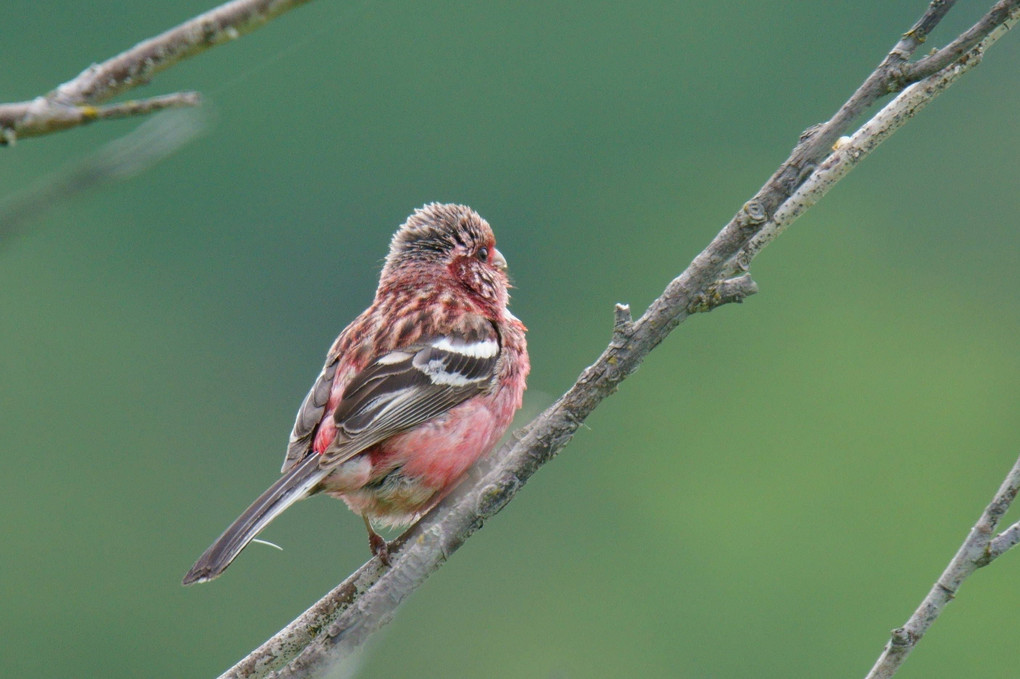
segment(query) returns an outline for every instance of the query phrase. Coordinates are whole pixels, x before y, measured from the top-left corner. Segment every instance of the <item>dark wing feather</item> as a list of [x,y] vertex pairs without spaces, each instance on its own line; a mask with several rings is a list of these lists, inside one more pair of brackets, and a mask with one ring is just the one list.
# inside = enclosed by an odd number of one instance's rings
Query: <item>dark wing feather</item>
[[436,338],[379,357],[365,369],[353,378],[334,414],[337,430],[336,439],[322,455],[320,465],[325,467],[338,465],[367,448],[394,435],[440,415],[475,395],[488,391],[493,384],[500,353],[497,335],[491,325],[486,324],[490,335],[480,339],[477,334]]
[[338,359],[334,355],[324,368],[303,401],[298,411],[289,442],[285,459],[281,473],[285,473],[307,455],[310,449],[314,435],[323,417],[338,366]]

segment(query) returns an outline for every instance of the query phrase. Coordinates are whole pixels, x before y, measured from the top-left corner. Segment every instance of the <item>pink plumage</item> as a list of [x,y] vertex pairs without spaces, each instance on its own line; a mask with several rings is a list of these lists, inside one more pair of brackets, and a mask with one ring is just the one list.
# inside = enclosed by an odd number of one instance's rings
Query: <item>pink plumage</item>
[[323,369],[298,411],[280,479],[262,494],[204,553],[184,578],[184,584],[207,581],[219,575],[258,532],[295,501],[322,491],[339,498],[365,519],[373,551],[387,561],[386,543],[372,530],[369,520],[386,525],[409,524],[441,500],[463,479],[468,469],[500,439],[520,406],[529,368],[524,325],[509,312],[506,263],[485,220],[465,206],[433,203],[415,211],[394,235],[373,304],[340,333],[329,352]]

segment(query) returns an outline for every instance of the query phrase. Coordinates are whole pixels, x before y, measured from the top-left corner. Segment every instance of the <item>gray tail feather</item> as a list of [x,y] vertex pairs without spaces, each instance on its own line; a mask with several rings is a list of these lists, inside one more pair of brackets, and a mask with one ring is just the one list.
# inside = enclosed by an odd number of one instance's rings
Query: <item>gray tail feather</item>
[[324,477],[326,473],[319,469],[319,455],[313,453],[292,468],[253,502],[200,557],[184,577],[183,584],[187,585],[197,582],[207,582],[221,574],[256,535],[277,516],[294,503],[306,497]]

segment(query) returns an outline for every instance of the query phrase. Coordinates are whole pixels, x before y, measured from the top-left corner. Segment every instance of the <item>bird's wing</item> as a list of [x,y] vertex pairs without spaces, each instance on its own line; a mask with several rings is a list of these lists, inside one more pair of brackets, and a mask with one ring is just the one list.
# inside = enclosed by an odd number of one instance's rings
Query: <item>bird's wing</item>
[[[472,396],[491,389],[501,349],[500,339],[493,323],[479,316],[469,314],[455,329],[378,356],[351,378],[333,415],[337,428],[336,438],[321,458],[324,466],[339,464],[373,444],[443,413]],[[323,419],[333,385],[338,376],[340,357],[332,351],[323,369],[299,408],[291,435],[282,471],[286,472],[309,454],[317,431]]]
[[490,322],[471,330],[441,335],[379,356],[363,370],[353,377],[333,415],[337,430],[336,438],[321,456],[320,467],[332,467],[342,463],[368,447],[442,414],[471,397],[489,390],[494,382],[501,349],[499,337]]

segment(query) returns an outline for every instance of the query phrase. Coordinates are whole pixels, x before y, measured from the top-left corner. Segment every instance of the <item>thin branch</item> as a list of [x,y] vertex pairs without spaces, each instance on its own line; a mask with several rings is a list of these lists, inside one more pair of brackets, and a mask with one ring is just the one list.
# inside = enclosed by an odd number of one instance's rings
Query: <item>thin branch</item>
[[234,0],[195,17],[104,62],[92,65],[72,80],[64,83],[51,92],[30,101],[0,104],[0,145],[12,144],[19,138],[37,136],[82,125],[97,120],[144,114],[168,107],[197,105],[200,101],[196,93],[184,92],[102,108],[95,106],[139,85],[146,84],[158,73],[209,48],[235,39],[258,28],[283,13],[310,0]]
[[[338,659],[347,655],[392,618],[399,605],[488,519],[505,506],[535,472],[563,448],[593,409],[639,367],[645,356],[690,314],[743,298],[757,289],[746,272],[753,257],[889,134],[980,59],[981,51],[1015,22],[1015,13],[992,26],[981,24],[984,38],[997,33],[975,51],[898,98],[833,152],[830,148],[863,109],[888,92],[902,90],[902,73],[896,72],[954,3],[934,1],[919,22],[897,44],[884,61],[830,121],[810,131],[776,173],[635,322],[626,306],[617,304],[611,342],[596,362],[585,370],[574,385],[545,412],[516,434],[517,441],[504,447],[480,467],[478,481],[465,484],[400,537],[401,547],[391,550],[392,567],[380,570],[373,559],[338,588],[341,597],[332,601],[329,594],[315,606],[330,611],[328,617],[310,612],[316,631],[328,623],[326,632],[317,636],[299,628],[300,619],[285,630],[285,639],[315,639],[295,657],[292,645],[274,660],[287,666],[266,676],[260,673],[270,666],[263,660],[250,663],[248,657],[222,677],[317,677]],[[257,655],[286,644],[278,635],[259,648]],[[373,582],[352,599],[351,588],[367,572],[362,584]],[[750,249],[748,243],[767,229],[773,229]]]
[[[890,640],[866,679],[886,679],[892,677],[944,608],[955,596],[963,582],[977,569],[986,565],[1003,552],[1016,544],[1016,524],[996,539],[992,539],[993,531],[1014,500],[1020,488],[1020,458],[1018,458],[993,499],[971,530],[969,535],[920,605],[904,626],[892,631]],[[1008,533],[1014,533],[999,544],[999,552],[991,556],[990,546]]]
[[[820,161],[827,156],[837,139],[848,131],[852,123],[868,108],[879,99],[891,93],[896,93],[920,79],[920,74],[913,74],[903,68],[907,61],[954,4],[955,0],[933,0],[924,15],[898,42],[878,66],[829,121],[810,128],[803,133],[800,142],[791,155],[780,167],[750,202],[756,203],[765,214],[770,214],[791,195]],[[1003,6],[1010,13],[1015,12],[1020,0],[1007,0],[995,4],[986,15],[964,34],[981,41],[996,27],[1006,22],[1006,14],[1000,13]],[[740,223],[742,216],[739,212],[726,227],[734,228]]]
[[181,92],[139,100],[132,100],[120,103],[103,106],[84,106],[77,108],[85,114],[95,120],[101,120],[114,119],[148,114],[168,109],[198,106],[201,102],[201,96],[196,92]]
[[724,271],[732,275],[748,270],[751,261],[764,247],[778,236],[794,220],[815,203],[879,145],[967,71],[979,64],[986,49],[1008,31],[1020,17],[1020,9],[1014,7],[1012,16],[1005,16],[1002,22],[988,33],[984,39],[969,52],[942,70],[907,88],[851,136],[838,139],[834,145],[834,152],[814,170],[810,180],[801,185],[761,228],[741,249]]
[[960,58],[975,47],[998,26],[1006,22],[1010,14],[1015,13],[1019,3],[1015,0],[1002,0],[974,25],[945,47],[903,68],[903,77],[912,82],[927,77]]

